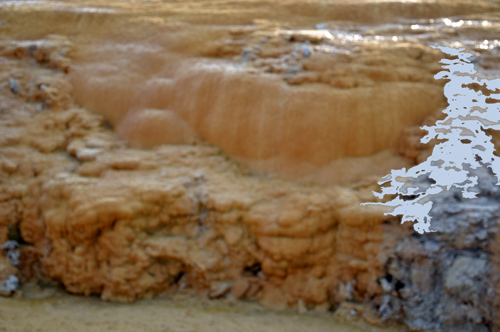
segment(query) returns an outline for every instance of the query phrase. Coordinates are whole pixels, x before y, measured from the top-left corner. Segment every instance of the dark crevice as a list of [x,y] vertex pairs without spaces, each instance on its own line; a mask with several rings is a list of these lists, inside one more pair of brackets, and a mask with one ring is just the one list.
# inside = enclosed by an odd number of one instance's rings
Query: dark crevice
[[253,276],[257,276],[262,270],[261,265],[259,262],[257,262],[253,264],[253,265],[245,267],[244,270],[244,271],[253,275]]

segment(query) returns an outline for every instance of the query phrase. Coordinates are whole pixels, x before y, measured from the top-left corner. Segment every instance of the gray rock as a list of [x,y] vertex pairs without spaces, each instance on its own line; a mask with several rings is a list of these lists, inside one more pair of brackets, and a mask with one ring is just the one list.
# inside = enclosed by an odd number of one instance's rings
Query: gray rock
[[465,300],[470,299],[478,295],[475,287],[484,275],[485,276],[487,263],[485,259],[460,256],[456,258],[446,274],[444,285],[445,289],[448,293],[456,295],[461,297]]
[[19,92],[19,87],[17,82],[18,81],[13,78],[9,78],[9,86],[12,92],[17,95]]
[[[399,232],[400,241],[392,248],[393,254],[389,256],[386,263],[386,277],[394,287],[394,291],[382,293],[377,300],[381,320],[402,322],[415,331],[486,332],[493,325],[495,288],[493,277],[490,272],[492,264],[490,246],[497,232],[497,221],[500,216],[499,192],[495,177],[487,168],[474,171],[479,178],[479,183],[475,189],[480,193],[476,199],[464,199],[454,191],[444,192],[434,199],[431,212],[433,233],[418,234],[412,229],[404,230],[394,228],[389,232]],[[380,283],[384,290],[389,287]]]
[[19,286],[19,280],[15,275],[11,275],[1,284],[0,285],[0,295],[4,296],[8,296],[12,294]]
[[0,248],[7,252],[7,256],[11,265],[15,266],[19,265],[20,261],[20,258],[21,254],[18,247],[18,243],[16,241],[10,240],[4,243]]

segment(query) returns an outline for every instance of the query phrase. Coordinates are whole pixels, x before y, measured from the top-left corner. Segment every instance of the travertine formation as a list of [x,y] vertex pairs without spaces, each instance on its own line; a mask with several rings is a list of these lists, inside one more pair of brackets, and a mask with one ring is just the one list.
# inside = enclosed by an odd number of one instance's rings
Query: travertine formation
[[[360,184],[359,190],[336,187],[325,188],[299,185],[250,174],[216,148],[198,140],[189,145],[161,145],[151,150],[128,149],[105,125],[102,116],[74,106],[66,87],[68,83],[64,73],[56,72],[45,82],[46,86],[36,85],[55,65],[42,59],[34,71],[29,65],[33,55],[19,51],[32,45],[6,43],[3,48],[6,65],[2,71],[6,76],[2,101],[2,175],[2,243],[11,238],[23,242],[21,271],[25,278],[33,276],[61,282],[71,293],[100,294],[103,299],[131,301],[167,291],[195,289],[214,298],[231,294],[237,298],[260,299],[271,307],[295,306],[300,299],[305,305],[326,310],[342,301],[353,299],[361,301],[381,292],[376,280],[380,269],[378,254],[382,239],[380,214],[367,208],[359,209],[360,193],[367,195],[374,186]],[[52,37],[37,44],[36,49],[50,56],[61,52],[63,41],[53,50],[50,43],[58,38]],[[15,77],[16,91],[7,85],[8,77]],[[46,89],[53,93],[38,97]]]
[[[442,16],[439,22],[408,21],[379,27],[334,21],[311,28],[313,12],[327,20],[320,3],[279,1],[280,15],[246,25],[250,17],[265,15],[257,5],[251,15],[244,2],[237,2],[234,17],[200,4],[200,12],[189,17],[180,3],[172,17],[159,10],[153,15],[149,4],[114,2],[79,13],[63,2],[59,12],[44,8],[0,6],[7,19],[0,40],[0,245],[10,239],[20,243],[20,265],[13,267],[5,255],[0,255],[0,283],[15,274],[23,283],[30,279],[59,283],[72,294],[97,294],[107,300],[128,302],[165,293],[191,292],[212,298],[254,299],[271,308],[297,307],[299,311],[310,309],[357,313],[371,323],[404,322],[414,329],[485,331],[500,327],[495,312],[499,302],[495,289],[499,255],[494,247],[498,212],[495,193],[484,174],[484,199],[469,206],[444,196],[435,215],[446,225],[456,223],[461,226],[419,238],[378,207],[359,205],[375,199],[370,192],[378,189],[377,181],[390,170],[424,160],[431,150],[419,143],[421,124],[433,124],[443,106],[442,83],[433,79],[443,55],[428,46],[437,40],[447,43],[454,33],[478,40],[496,28],[496,22],[486,20],[482,30],[475,25],[444,20],[445,15],[499,10],[493,3],[465,2],[412,5],[420,10],[408,12],[397,3],[375,4],[363,1],[331,5],[339,10],[331,13],[358,23],[372,16],[359,8],[385,8],[376,23],[385,23],[399,16],[413,19]],[[468,44],[479,57],[475,60],[484,68],[495,68],[495,50]],[[293,23],[307,28],[293,29],[281,20],[299,7],[303,12]],[[433,309],[454,307],[454,314],[443,317]],[[50,27],[32,19],[33,15],[56,22]],[[402,40],[396,32],[415,35]],[[488,205],[488,213],[479,210]]]
[[[200,47],[202,55],[212,58],[176,58],[171,55],[165,57],[168,47],[140,41],[114,45],[115,50],[111,53],[108,39],[105,45],[97,43],[82,52],[85,59],[76,64],[70,75],[75,97],[79,104],[97,110],[106,116],[121,136],[136,146],[149,147],[163,143],[182,142],[192,137],[200,137],[216,145],[254,171],[307,182],[334,183],[358,180],[364,176],[387,172],[392,168],[407,166],[394,152],[404,128],[421,123],[425,117],[445,107],[441,84],[432,78],[440,70],[441,53],[426,46],[392,42],[382,45],[339,45],[334,37],[321,39],[315,35],[322,31],[289,31],[274,27],[234,28],[208,46]],[[177,137],[155,128],[162,124],[181,129]],[[116,57],[121,58],[124,64],[116,65]],[[149,61],[137,61],[138,56]]]

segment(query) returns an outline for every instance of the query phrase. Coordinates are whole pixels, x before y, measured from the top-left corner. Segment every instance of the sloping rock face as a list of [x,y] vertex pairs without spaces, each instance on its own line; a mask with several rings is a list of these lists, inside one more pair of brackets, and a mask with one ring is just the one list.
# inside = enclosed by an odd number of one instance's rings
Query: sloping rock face
[[[238,2],[233,18],[204,6],[195,14],[179,3],[175,19],[144,4],[120,2],[79,11],[63,2],[59,12],[47,9],[42,1],[34,8],[0,6],[7,19],[0,47],[0,244],[10,240],[20,242],[20,263],[13,268],[5,249],[0,259],[0,282],[14,276],[23,282],[32,279],[58,283],[74,294],[99,294],[103,299],[126,302],[167,293],[190,292],[213,298],[254,299],[271,308],[297,307],[301,311],[309,309],[354,313],[375,324],[401,321],[414,330],[466,331],[494,331],[500,329],[499,319],[497,226],[498,222],[497,190],[490,175],[484,172],[481,199],[460,202],[452,195],[438,198],[434,219],[439,232],[422,236],[384,215],[381,208],[359,204],[374,200],[371,192],[378,189],[377,180],[391,168],[407,166],[424,159],[430,151],[419,144],[419,124],[433,124],[443,103],[441,83],[433,81],[441,55],[427,45],[434,42],[450,45],[456,36],[476,54],[481,68],[496,68],[496,48],[482,43],[498,24],[471,14],[489,11],[492,19],[497,5],[480,2],[434,3],[409,13],[401,4],[355,2],[336,14],[357,22],[369,16],[358,8],[385,8],[379,23],[396,16],[416,18],[455,14],[464,18],[415,21],[377,27],[354,24],[335,34],[340,22],[329,22],[315,29],[293,29],[271,21],[258,21],[249,26],[221,27],[216,24],[247,24],[260,7],[248,15],[246,4]],[[305,11],[296,21],[303,25],[319,23],[305,14],[321,12],[319,5],[277,1],[278,7]],[[288,181],[261,174],[273,174],[296,181]],[[190,20],[214,25],[189,25]],[[354,40],[341,39],[342,32]]]
[[[80,51],[80,60],[69,73],[76,101],[105,115],[121,136],[135,146],[146,147],[188,139],[185,134],[173,139],[160,131],[147,134],[136,126],[152,128],[159,122],[170,123],[173,114],[189,125],[192,136],[200,137],[218,146],[254,171],[307,182],[334,183],[358,180],[367,175],[384,173],[392,168],[408,166],[394,154],[403,128],[420,123],[429,115],[445,107],[441,84],[432,78],[440,70],[441,53],[423,45],[415,46],[406,43],[387,43],[382,46],[364,42],[343,45],[326,30],[314,31],[290,30],[265,26],[251,28],[237,28],[222,32],[212,32],[212,44],[197,46],[203,58],[177,58],[186,51],[171,48],[170,44],[165,45],[133,39],[125,44],[107,40],[91,45]],[[175,40],[175,30],[168,38]],[[156,116],[151,116],[151,109],[156,109]]]

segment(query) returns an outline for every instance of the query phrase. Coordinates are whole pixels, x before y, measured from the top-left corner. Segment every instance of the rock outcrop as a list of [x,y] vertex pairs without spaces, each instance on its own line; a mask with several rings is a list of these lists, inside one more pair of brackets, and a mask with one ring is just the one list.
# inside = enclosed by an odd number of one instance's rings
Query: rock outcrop
[[[106,127],[103,116],[74,106],[71,97],[64,88],[67,83],[64,74],[53,72],[54,101],[31,99],[34,92],[24,93],[32,85],[25,75],[34,80],[47,72],[48,63],[41,61],[34,72],[30,64],[31,54],[18,58],[7,52],[4,72],[6,85],[15,63],[19,92],[3,89],[2,108],[2,175],[2,242],[11,239],[21,242],[21,274],[24,278],[35,277],[59,282],[70,292],[89,295],[96,294],[107,300],[130,301],[166,292],[194,290],[213,298],[229,295],[237,298],[259,299],[267,306],[278,308],[300,304],[326,311],[343,301],[368,299],[381,292],[376,280],[381,268],[377,255],[382,239],[380,214],[373,208],[360,209],[358,192],[368,191],[373,186],[358,190],[339,187],[306,186],[260,176],[252,176],[236,162],[228,158],[221,150],[198,139],[190,145],[162,145],[150,150],[129,149]],[[66,100],[69,106],[56,108],[58,99]]]
[[[264,31],[247,29],[230,31],[230,39],[222,38],[211,45],[212,49],[202,48],[203,54],[213,58],[160,59],[168,50],[160,46],[137,41],[128,43],[126,47],[118,45],[112,53],[108,51],[110,45],[94,45],[85,52],[85,59],[75,64],[70,76],[76,102],[105,115],[123,138],[137,146],[148,147],[167,142],[167,135],[145,135],[138,127],[152,128],[160,123],[161,110],[165,110],[164,118],[173,114],[187,122],[200,137],[216,145],[254,171],[307,182],[334,183],[358,180],[364,176],[388,172],[392,168],[408,166],[395,152],[404,127],[419,124],[430,114],[445,107],[441,84],[432,78],[439,69],[440,52],[424,46],[396,43],[359,46],[355,44],[340,46],[335,37],[315,42],[313,33],[266,27]],[[148,109],[152,108],[158,110],[154,117]],[[148,61],[138,61],[138,57],[153,59]],[[116,56],[124,63],[116,65]]]
[[[433,80],[442,55],[428,46],[433,42],[450,43],[450,36],[457,36],[479,57],[473,60],[485,69],[495,68],[495,49],[476,42],[498,27],[494,21],[480,20],[472,14],[489,11],[496,18],[496,3],[467,1],[414,4],[404,8],[400,3],[336,3],[323,12],[321,3],[279,1],[274,5],[283,10],[272,22],[259,5],[251,15],[246,13],[252,2],[237,2],[232,18],[201,3],[196,14],[177,2],[175,11],[167,2],[153,16],[150,4],[114,2],[79,12],[65,2],[58,13],[38,3],[36,12],[30,7],[0,5],[7,22],[0,26],[0,242],[17,241],[20,261],[14,266],[6,248],[0,256],[0,293],[10,295],[19,281],[35,280],[56,283],[75,294],[97,295],[106,300],[129,302],[157,295],[185,292],[216,298],[256,300],[270,308],[296,307],[298,311],[315,310],[353,313],[374,324],[403,323],[416,330],[469,331],[494,331],[500,329],[498,287],[497,190],[491,186],[491,174],[482,174],[481,199],[461,203],[452,194],[440,197],[433,213],[440,232],[419,236],[384,214],[381,207],[359,205],[374,200],[372,191],[380,189],[376,181],[390,170],[424,160],[431,150],[419,143],[421,124],[433,124],[443,106],[442,83]],[[379,26],[360,26],[368,17],[380,24],[398,16],[419,20]],[[293,24],[305,26],[321,23],[317,19],[349,18],[353,23],[325,22],[314,28],[293,29]],[[282,21],[299,8],[302,13],[289,27]],[[247,25],[249,18],[257,12],[267,19]],[[384,8],[377,20],[367,8]],[[465,15],[463,20],[443,18],[448,14]],[[50,28],[41,20],[51,18]]]
[[458,192],[444,193],[433,200],[432,219],[432,228],[437,232],[418,235],[413,230],[393,229],[385,231],[386,244],[397,239],[398,245],[387,245],[388,260],[384,263],[387,276],[380,280],[385,292],[374,299],[383,320],[402,320],[410,327],[418,331],[496,331],[498,318],[496,303],[498,297],[496,272],[497,268],[497,250],[495,245],[498,229],[499,206],[498,202],[499,188],[493,184],[497,181],[489,169],[483,168],[474,173],[481,179],[477,188],[481,195],[475,199],[462,199]]

